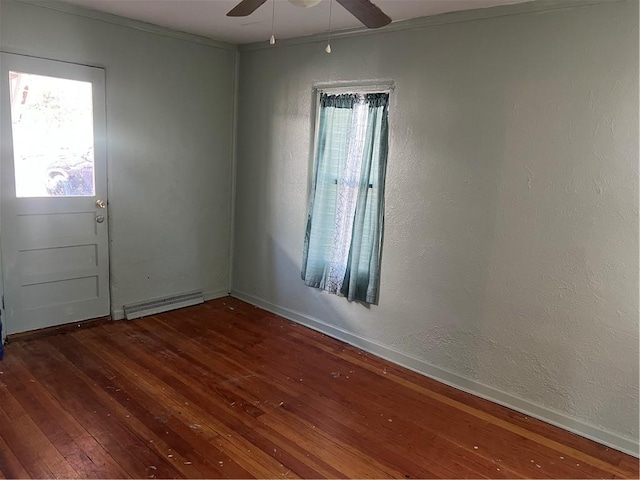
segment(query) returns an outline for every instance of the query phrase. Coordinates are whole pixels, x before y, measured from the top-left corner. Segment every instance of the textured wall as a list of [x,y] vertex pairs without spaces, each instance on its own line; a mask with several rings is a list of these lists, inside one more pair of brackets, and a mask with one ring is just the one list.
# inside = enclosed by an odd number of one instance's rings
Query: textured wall
[[118,25],[15,1],[2,1],[0,39],[3,50],[72,62],[101,66],[106,69],[111,276],[113,310],[119,310],[125,304],[198,289],[208,292],[226,291],[228,279],[230,220],[230,186],[232,146],[234,52],[145,32]]
[[[234,271],[234,291],[322,321],[438,367],[574,418],[638,443],[638,1],[632,0],[437,26],[332,41],[333,54],[327,55],[321,42],[241,52]],[[391,130],[380,304],[369,308],[304,286],[300,274],[307,201],[313,84],[378,79],[395,81],[390,117]]]

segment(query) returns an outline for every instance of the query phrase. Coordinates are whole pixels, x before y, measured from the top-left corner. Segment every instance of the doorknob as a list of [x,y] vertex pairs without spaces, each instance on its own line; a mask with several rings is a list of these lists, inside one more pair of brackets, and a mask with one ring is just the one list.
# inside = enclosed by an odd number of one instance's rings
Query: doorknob
[[98,199],[96,202],[96,206],[99,208],[103,209],[106,208],[106,202],[103,200]]

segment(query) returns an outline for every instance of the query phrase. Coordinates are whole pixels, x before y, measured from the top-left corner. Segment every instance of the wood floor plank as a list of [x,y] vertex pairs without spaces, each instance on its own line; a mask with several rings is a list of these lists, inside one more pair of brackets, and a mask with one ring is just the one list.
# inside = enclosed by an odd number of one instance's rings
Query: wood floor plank
[[[278,382],[263,383],[260,385],[256,384],[260,376],[263,373],[261,369],[260,371],[255,371],[254,374],[246,377],[252,377],[246,381],[253,383],[252,390],[260,391],[263,396],[259,398],[269,398],[270,396],[274,399],[271,402],[272,405],[278,405],[279,400],[286,400],[287,407],[295,403],[295,397],[290,397],[288,393],[283,392],[285,391],[275,389],[273,385]],[[339,430],[341,435],[344,436],[347,429],[348,429],[345,425],[340,425]],[[424,470],[414,476],[426,477],[435,475],[428,475]],[[273,371],[266,374],[269,378],[277,379]],[[307,388],[296,383],[293,384],[303,391]],[[317,411],[314,415],[318,417],[322,416]],[[267,400],[261,403],[265,405],[270,402]],[[384,441],[384,438],[379,438],[380,443]],[[380,450],[376,458],[380,459]],[[237,352],[233,355],[238,355],[242,352]],[[252,401],[261,401],[256,398]],[[404,463],[410,463],[408,459]],[[229,372],[230,376],[234,372]],[[355,434],[352,437],[357,438]],[[260,419],[265,418],[261,416]]]
[[618,463],[618,465],[622,471],[622,475],[616,474],[617,478],[640,478],[638,472],[640,469],[640,463],[638,459],[628,455],[623,454]]
[[110,455],[68,411],[61,405],[32,373],[14,357],[5,357],[3,364],[4,372],[12,375],[14,379],[22,383],[24,389],[31,397],[38,399],[43,410],[40,414],[55,420],[57,424],[75,443],[78,447],[91,461],[95,468],[95,475],[86,478],[116,478],[127,477],[126,472],[115,463]]
[[[439,401],[444,404],[484,420],[515,434],[533,441],[539,445],[553,449],[560,453],[574,458],[578,461],[601,469],[609,475],[623,475],[628,474],[613,464],[599,459],[566,444],[561,443],[492,415],[484,410],[475,408],[407,380],[400,376],[389,372],[385,372],[385,378],[410,389]],[[373,371],[379,371],[379,367],[370,363],[366,360],[351,357],[349,361],[354,364]],[[339,354],[343,357],[348,357],[348,355]]]
[[29,476],[41,478],[51,478],[57,467],[66,474],[60,476],[76,478],[77,474],[61,461],[52,450],[52,445],[43,441],[42,435],[26,415],[16,411],[7,389],[0,389],[0,436],[4,437],[5,441],[10,442],[10,449],[27,471]]
[[[222,386],[207,384],[211,391],[215,393],[223,403],[228,406],[225,415],[234,415],[234,410],[242,404],[245,392],[236,392],[233,386],[237,381],[229,381],[217,376],[227,372],[242,380],[257,377],[256,373],[247,373],[237,375],[239,370],[243,368],[241,364],[218,361],[214,366],[208,361],[210,357],[204,348],[196,342],[192,341],[182,333],[160,323],[147,323],[140,326],[157,338],[168,342],[181,352],[181,358],[176,359],[178,363],[182,360],[188,362],[188,366],[196,371],[198,375],[211,379],[214,375],[222,380]],[[344,473],[339,471],[313,454],[311,454],[289,438],[284,437],[274,430],[252,423],[250,433],[252,443],[266,451],[271,451],[277,443],[281,451],[286,451],[298,460],[296,471],[302,476],[308,478],[328,477],[337,478],[345,477]],[[289,404],[295,399],[289,393],[276,387],[276,393],[270,392],[278,400],[271,403],[273,408],[281,408],[286,400]],[[276,382],[262,383],[256,386],[256,391],[269,387],[275,386]],[[210,367],[215,369],[215,374],[211,374],[206,368]],[[248,399],[250,405],[258,399]]]
[[[126,418],[114,416],[109,405],[105,405],[92,388],[83,379],[79,378],[76,371],[62,355],[44,341],[27,341],[20,343],[26,354],[21,357],[25,365],[46,382],[47,387],[60,402],[66,405],[68,410],[112,456],[115,461],[131,476],[138,478],[154,475],[165,477],[179,476],[177,471],[163,458],[149,449],[148,439],[142,439],[132,433],[126,426]],[[50,368],[53,363],[55,369]]]
[[547,423],[529,416],[459,390],[398,366],[381,361],[388,373],[403,374],[409,381],[418,381],[432,390],[474,408],[485,411],[496,417],[545,436],[560,443],[570,446],[576,446],[586,453],[593,457],[615,464],[619,462],[621,458],[630,458],[626,455],[610,448],[561,429],[549,429]]
[[10,370],[5,369],[4,379],[7,383],[14,398],[32,419],[49,441],[61,454],[80,478],[98,478],[103,476],[90,459],[68,434],[59,422],[60,417],[50,415],[45,404],[47,397],[32,395],[32,387],[24,385]]
[[38,338],[10,342],[0,369],[0,477],[235,478],[639,478],[637,459],[427,378],[228,296],[202,305],[128,322],[112,322]]
[[29,473],[20,462],[4,439],[0,431],[0,474],[5,478],[27,478],[31,475]]
[[[546,476],[538,471],[536,468],[537,463],[532,465],[522,465],[528,472],[528,476]],[[571,471],[571,467],[562,467],[562,470],[567,470]],[[571,475],[580,477],[584,476],[584,473],[578,474],[580,475],[573,474]],[[570,476],[565,472],[564,476]],[[583,456],[582,459],[584,461],[586,457]],[[305,334],[309,330],[304,330]],[[601,474],[597,476],[602,476]],[[584,466],[584,464],[581,465]],[[516,459],[517,461],[517,456]]]
[[[384,472],[382,469],[381,471],[375,472],[373,472],[373,474],[379,476],[383,473],[383,476],[389,476],[389,472]],[[264,386],[262,389],[262,393],[266,395],[269,393],[265,391],[264,390]],[[334,439],[332,443],[337,444],[339,445],[339,441]],[[277,398],[282,398],[282,394],[279,394]],[[339,450],[343,450],[347,448],[348,447],[344,447]],[[344,426],[343,428],[342,426],[342,430],[345,430]],[[179,358],[174,360],[179,361]],[[338,452],[339,455],[342,452]],[[259,418],[263,418],[262,416]],[[381,469],[385,468],[381,467]]]
[[165,408],[152,413],[147,407],[143,407],[131,397],[135,396],[136,387],[130,384],[125,385],[116,378],[117,370],[110,368],[80,342],[70,336],[58,336],[49,340],[58,350],[62,351],[68,360],[84,375],[92,380],[98,390],[96,394],[102,397],[109,397],[115,402],[109,402],[115,414],[125,418],[127,427],[140,438],[147,440],[154,451],[160,456],[164,458],[184,477],[196,477],[219,476],[219,469],[208,469],[194,462],[192,445],[174,433],[171,427],[167,425],[167,412]]
[[[372,465],[369,467],[371,471],[370,473],[376,476],[389,476],[388,467],[378,465],[378,470],[374,470]],[[287,459],[283,458],[282,455],[288,453],[280,448],[275,448],[279,446],[274,445],[273,451],[278,452],[276,456],[282,463],[287,463]],[[337,443],[340,448],[338,452],[334,452],[338,455],[345,455],[344,451],[349,449],[349,445],[344,445],[340,446],[336,440],[333,440],[333,444]],[[252,400],[250,399],[245,399],[245,401],[255,403],[260,403],[261,401],[256,398]],[[288,465],[291,469],[298,468],[293,466]],[[177,362],[181,359],[175,358],[174,360]],[[262,410],[260,414],[264,413]]]
[[[523,468],[528,476],[544,477],[545,475],[543,471],[537,470],[537,465],[541,465],[542,461],[540,459],[540,463],[529,464],[529,462],[520,466]],[[563,476],[569,477],[571,476],[576,477],[580,477],[584,476],[584,472],[581,473],[578,469],[569,466],[568,462],[565,462],[563,469],[564,471]],[[448,425],[456,425],[449,422],[444,425],[439,425],[435,427],[441,430],[446,429]],[[470,446],[465,447],[468,449],[467,455],[473,455],[477,453],[472,451]],[[596,469],[593,473],[597,476],[603,476],[603,472]],[[514,455],[513,461],[519,462],[519,455]],[[309,360],[310,356],[309,352],[307,352],[306,358]],[[362,410],[362,406],[359,406],[358,411]],[[369,395],[369,401],[374,397]],[[308,366],[306,372],[307,375],[309,373]],[[254,346],[254,349],[258,349],[258,346]],[[421,401],[424,403],[424,396]],[[443,416],[443,421],[447,422]],[[273,347],[272,343],[269,347]],[[355,387],[353,384],[351,388]],[[302,333],[306,333],[306,330]],[[334,385],[338,384],[336,382]],[[328,367],[331,369],[331,366]],[[430,407],[433,409],[433,406]],[[606,477],[606,471],[605,474]]]
[[[93,349],[105,358],[115,359],[118,363],[111,363],[118,371],[135,375],[140,385],[149,390],[154,390],[165,406],[187,424],[200,425],[199,431],[223,449],[218,451],[226,456],[217,461],[231,463],[230,459],[240,455],[251,466],[250,474],[259,477],[281,476],[285,471],[273,458],[263,455],[252,444],[243,440],[243,438],[233,435],[233,431],[224,424],[225,419],[209,416],[207,411],[189,399],[198,397],[187,384],[183,383],[181,379],[186,376],[184,371],[174,371],[173,375],[166,373],[164,368],[167,364],[162,359],[153,364],[142,352],[130,350],[126,351],[127,347],[133,344],[134,337],[129,336],[122,344],[116,339],[112,342],[104,337],[98,342],[92,339],[85,340]],[[254,455],[248,456],[243,453],[250,449],[254,447]],[[207,398],[200,398],[202,404],[207,404]],[[123,363],[132,358],[136,362]],[[103,348],[102,343],[106,343],[109,348]],[[189,392],[190,396],[183,395],[185,391]],[[208,423],[199,418],[208,419]]]

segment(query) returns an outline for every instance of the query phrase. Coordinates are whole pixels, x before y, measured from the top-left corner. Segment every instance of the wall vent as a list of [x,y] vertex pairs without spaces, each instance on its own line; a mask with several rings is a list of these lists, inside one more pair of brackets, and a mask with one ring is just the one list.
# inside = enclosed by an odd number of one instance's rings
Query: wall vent
[[149,301],[124,305],[124,318],[130,320],[185,307],[204,303],[203,291],[195,291],[166,297]]

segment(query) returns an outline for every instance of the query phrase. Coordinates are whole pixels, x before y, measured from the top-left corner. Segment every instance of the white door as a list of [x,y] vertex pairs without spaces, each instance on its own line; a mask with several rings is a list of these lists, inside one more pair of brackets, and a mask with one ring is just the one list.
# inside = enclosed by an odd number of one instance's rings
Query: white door
[[6,327],[8,334],[26,331],[109,315],[108,241],[106,161],[105,77],[103,69],[17,55],[0,53],[0,242],[2,249]]

